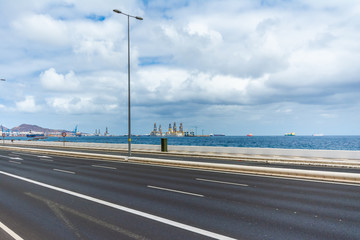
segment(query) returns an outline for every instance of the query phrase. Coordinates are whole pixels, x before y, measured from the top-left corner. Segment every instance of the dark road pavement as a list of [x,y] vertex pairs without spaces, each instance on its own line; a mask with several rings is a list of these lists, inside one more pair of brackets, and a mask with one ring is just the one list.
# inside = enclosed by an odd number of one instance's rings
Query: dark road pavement
[[[120,162],[80,159],[68,157],[48,156],[1,150],[0,155],[0,223],[24,239],[189,239],[360,239],[360,185],[342,184],[240,174],[235,174],[144,165]],[[0,239],[15,239],[1,226],[0,231]]]

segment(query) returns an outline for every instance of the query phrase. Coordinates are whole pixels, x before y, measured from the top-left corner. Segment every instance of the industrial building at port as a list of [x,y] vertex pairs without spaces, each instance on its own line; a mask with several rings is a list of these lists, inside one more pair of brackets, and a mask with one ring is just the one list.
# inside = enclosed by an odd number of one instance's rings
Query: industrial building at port
[[172,126],[170,122],[169,126],[168,131],[163,133],[162,128],[160,124],[158,129],[156,123],[154,123],[154,128],[152,132],[151,131],[150,136],[176,136],[180,137],[189,136],[195,136],[194,131],[184,131],[183,125],[181,122],[178,129],[175,121]]

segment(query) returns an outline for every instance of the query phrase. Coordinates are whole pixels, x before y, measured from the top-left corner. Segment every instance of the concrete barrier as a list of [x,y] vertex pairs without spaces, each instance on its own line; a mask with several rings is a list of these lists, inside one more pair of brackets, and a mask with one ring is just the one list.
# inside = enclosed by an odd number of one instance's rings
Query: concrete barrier
[[169,145],[169,151],[185,151],[189,152],[214,153],[237,154],[254,155],[263,155],[288,156],[320,158],[337,158],[348,159],[360,159],[360,151],[334,150],[326,150],[304,149],[288,149],[266,148],[251,148],[229,147],[220,147],[198,146],[177,146]]
[[240,173],[257,174],[264,175],[279,176],[291,178],[298,178],[322,180],[338,182],[342,182],[360,184],[360,174],[354,173],[335,172],[325,171],[304,170],[298,169],[280,168],[264,167],[248,166],[228,164],[212,163],[199,162],[189,161],[169,160],[149,158],[134,157],[89,153],[80,152],[64,151],[45,149],[24,148],[16,147],[1,146],[2,149],[32,152],[38,154],[46,154],[77,157],[82,158],[86,158],[110,160],[152,164],[167,166],[189,168],[234,172]]

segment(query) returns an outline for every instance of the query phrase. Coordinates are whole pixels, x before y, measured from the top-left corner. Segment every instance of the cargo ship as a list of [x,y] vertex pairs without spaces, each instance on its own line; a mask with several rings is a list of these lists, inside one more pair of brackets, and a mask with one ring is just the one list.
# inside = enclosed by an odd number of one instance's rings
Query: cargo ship
[[31,129],[27,135],[26,133],[26,137],[31,138],[45,138],[45,134],[40,132],[32,132]]

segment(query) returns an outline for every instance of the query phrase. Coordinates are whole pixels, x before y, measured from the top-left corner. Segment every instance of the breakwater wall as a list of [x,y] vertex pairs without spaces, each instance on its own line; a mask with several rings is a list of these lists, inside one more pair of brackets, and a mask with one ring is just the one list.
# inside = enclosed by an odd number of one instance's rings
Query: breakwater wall
[[[168,152],[180,153],[212,155],[228,155],[232,156],[245,155],[257,156],[255,155],[274,157],[304,157],[315,158],[338,159],[351,159],[360,160],[360,151],[336,150],[325,150],[303,149],[289,149],[267,148],[253,148],[231,147],[196,146],[182,146],[168,145]],[[79,142],[65,142],[57,141],[59,142],[41,141],[13,141],[5,140],[5,144],[14,146],[18,145],[39,146],[65,147],[102,149],[117,150],[126,150],[129,146],[126,144],[97,143]],[[132,151],[138,151],[161,152],[161,145],[132,144]]]

